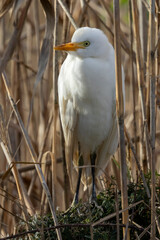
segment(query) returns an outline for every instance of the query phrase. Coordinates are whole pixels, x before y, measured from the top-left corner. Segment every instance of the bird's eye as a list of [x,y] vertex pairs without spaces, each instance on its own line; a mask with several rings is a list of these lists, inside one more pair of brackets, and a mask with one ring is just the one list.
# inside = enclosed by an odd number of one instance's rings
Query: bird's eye
[[86,48],[87,47],[90,45],[90,42],[88,41],[84,41],[83,44]]

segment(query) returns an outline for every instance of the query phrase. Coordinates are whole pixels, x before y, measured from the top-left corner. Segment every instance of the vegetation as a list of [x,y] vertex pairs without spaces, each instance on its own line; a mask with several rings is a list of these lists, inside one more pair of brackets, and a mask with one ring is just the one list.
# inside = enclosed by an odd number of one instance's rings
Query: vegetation
[[[117,238],[117,221],[116,217],[111,214],[116,212],[116,202],[118,202],[118,208],[121,209],[121,196],[120,191],[116,197],[115,186],[111,184],[108,189],[104,192],[100,192],[97,198],[97,202],[95,203],[84,202],[80,201],[76,206],[72,207],[69,211],[65,212],[58,212],[57,215],[59,224],[61,227],[62,238],[65,240],[69,239],[71,240],[78,239],[83,240],[91,239],[91,235],[93,232],[93,240],[105,240],[109,239],[116,240]],[[136,240],[136,234],[144,236],[140,239],[147,240],[150,238],[150,234],[145,230],[150,223],[150,198],[149,200],[146,193],[141,180],[137,184],[132,183],[128,185],[128,199],[130,208],[129,212],[131,221],[130,220],[129,226],[131,239]],[[42,216],[38,215],[35,215],[28,221],[30,229],[38,231],[31,235],[33,239],[40,239],[43,233],[45,239],[57,239],[54,227],[53,228],[54,223],[51,215],[46,215]],[[25,223],[20,223],[17,228],[18,232],[20,233],[24,232],[25,239],[28,239],[25,228]],[[123,237],[122,230],[123,229],[122,218],[120,214],[119,224],[120,234],[120,239],[124,238]],[[159,187],[157,185],[156,191],[158,199],[160,196]],[[91,228],[91,224],[98,222],[95,227]],[[150,180],[150,174],[147,178],[149,184]],[[156,215],[160,215],[160,210],[158,210]],[[104,219],[102,222],[98,223],[100,219]],[[105,221],[106,215],[109,218]],[[157,237],[159,236],[157,231]],[[137,205],[135,206],[135,202]]]
[[[41,236],[48,233],[59,239],[72,239],[68,235],[91,239],[130,239],[146,239],[158,239],[160,234],[159,217],[160,131],[160,45],[159,36],[160,16],[160,4],[158,0],[139,1],[135,0],[121,0],[119,5],[120,21],[115,13],[115,7],[118,0],[100,0],[96,1],[69,0],[24,0],[2,0],[0,4],[0,164],[0,238],[2,239],[13,234],[39,229]],[[97,27],[104,31],[112,45],[121,43],[121,57],[119,57],[124,68],[125,76],[125,113],[124,120],[125,146],[120,144],[114,157],[109,163],[106,169],[99,178],[97,185],[100,193],[96,204],[89,204],[88,189],[84,191],[81,185],[80,194],[82,200],[78,206],[71,209],[67,214],[62,214],[71,204],[73,198],[66,169],[64,149],[64,141],[59,118],[57,96],[57,81],[59,69],[66,55],[53,52],[53,45],[69,42],[75,29],[83,26]],[[121,202],[124,198],[124,191],[121,184],[122,180],[128,187],[127,197],[129,206],[129,214],[123,228],[121,209]],[[123,162],[127,170],[127,175],[121,173],[122,165],[119,149],[125,150],[126,156]],[[82,226],[67,226],[45,231],[44,228],[53,227],[53,220],[55,225],[74,224],[85,224]],[[98,220],[103,224],[111,225],[89,227]],[[115,21],[120,23],[120,28],[113,29]],[[38,239],[38,231],[25,237],[31,236]],[[110,218],[110,213],[117,212],[115,218]],[[126,236],[125,229],[131,229]],[[108,217],[108,221],[103,221],[103,217]],[[144,201],[133,207],[140,200]],[[116,57],[119,56],[116,50]],[[21,226],[17,223],[21,222]]]

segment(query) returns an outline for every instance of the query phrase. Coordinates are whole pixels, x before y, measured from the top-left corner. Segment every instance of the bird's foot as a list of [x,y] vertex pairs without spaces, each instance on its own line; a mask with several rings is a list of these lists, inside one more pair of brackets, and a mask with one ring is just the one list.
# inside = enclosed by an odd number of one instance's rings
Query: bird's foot
[[91,201],[89,202],[93,203],[91,202],[96,202],[97,200],[96,192],[95,187],[95,185],[93,185],[92,192]]
[[89,202],[92,204],[93,202],[93,204],[97,202],[97,199],[96,194],[97,193],[93,194],[92,195]]
[[92,196],[91,201],[92,202],[90,202],[93,208],[99,209],[99,210],[103,212],[103,208],[99,205],[98,206],[97,197],[95,197],[93,198]]
[[96,202],[97,202],[97,197],[96,196],[92,196],[91,199],[91,203]]

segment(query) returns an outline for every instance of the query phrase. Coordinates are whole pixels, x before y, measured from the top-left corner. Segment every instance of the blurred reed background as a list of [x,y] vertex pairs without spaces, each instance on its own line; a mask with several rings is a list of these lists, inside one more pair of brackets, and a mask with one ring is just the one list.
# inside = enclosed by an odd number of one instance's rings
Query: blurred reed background
[[[53,51],[53,45],[70,41],[75,28],[85,26],[96,27],[102,29],[108,37],[110,42],[114,46],[114,27],[113,0],[107,0],[62,0],[42,0],[26,1],[16,0],[8,1],[2,0],[0,4],[0,106],[0,231],[0,237],[13,233],[17,222],[22,218],[27,220],[29,215],[36,213],[44,214],[49,211],[49,205],[56,223],[55,209],[65,210],[71,203],[73,195],[70,191],[64,156],[64,143],[59,118],[57,96],[57,79],[60,66],[66,55],[65,53],[58,53]],[[151,221],[154,222],[151,236],[154,236],[155,220],[155,202],[159,200],[155,196],[155,181],[159,181],[160,167],[160,82],[159,78],[160,64],[160,34],[159,30],[160,22],[160,2],[156,0],[146,1],[120,0],[120,23],[121,29],[120,33],[122,62],[125,72],[125,141],[127,172],[126,182],[136,182],[141,176],[151,202],[152,216]],[[100,178],[100,190],[105,190],[112,181],[119,191],[121,188],[119,151],[115,155]],[[151,193],[150,193],[143,174],[151,173]],[[87,193],[83,193],[83,189],[81,185],[81,198],[88,199]],[[55,205],[52,205],[51,197]]]

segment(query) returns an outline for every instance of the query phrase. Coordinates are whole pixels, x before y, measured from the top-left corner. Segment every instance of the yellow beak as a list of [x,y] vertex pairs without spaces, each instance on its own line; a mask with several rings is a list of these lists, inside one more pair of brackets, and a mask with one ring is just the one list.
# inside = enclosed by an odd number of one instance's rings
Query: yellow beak
[[54,47],[55,50],[58,50],[63,51],[61,50],[66,51],[76,51],[78,49],[84,49],[85,48],[80,41],[80,43],[72,42],[74,43],[71,42],[69,43],[68,43],[60,45]]

